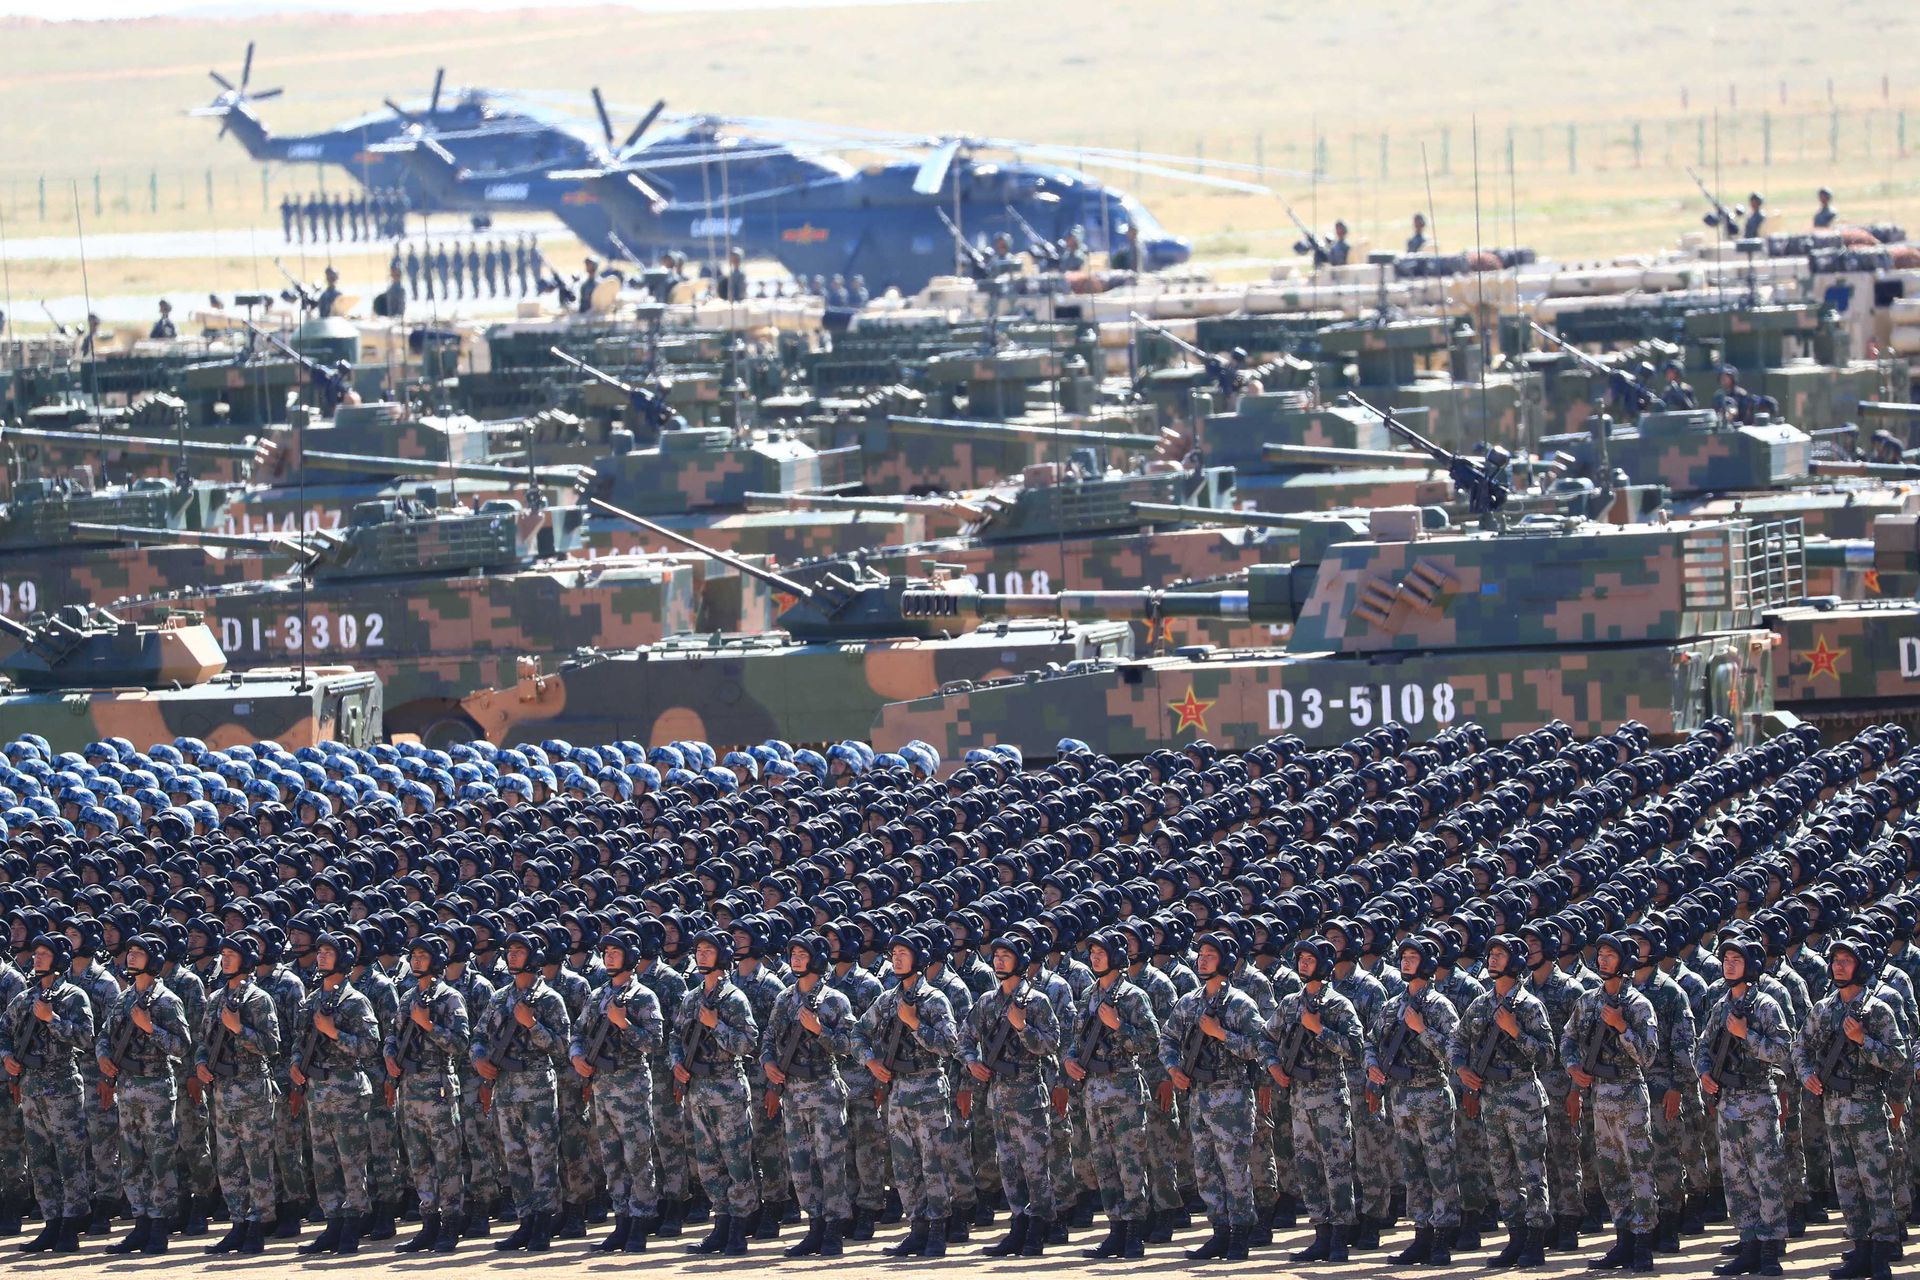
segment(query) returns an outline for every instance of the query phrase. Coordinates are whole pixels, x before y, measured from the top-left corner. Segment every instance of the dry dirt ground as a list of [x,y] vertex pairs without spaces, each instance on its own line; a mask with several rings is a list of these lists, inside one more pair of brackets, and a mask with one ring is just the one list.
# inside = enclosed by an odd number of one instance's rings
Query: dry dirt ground
[[[1309,1275],[1354,1280],[1415,1274],[1451,1280],[1490,1274],[1476,1263],[1491,1252],[1471,1254],[1452,1268],[1396,1267],[1384,1259],[1411,1238],[1405,1227],[1388,1238],[1387,1247],[1343,1265],[1292,1266],[1285,1256],[1311,1239],[1308,1229],[1279,1235],[1273,1248],[1255,1251],[1248,1264],[1190,1263],[1179,1252],[1206,1238],[1199,1228],[1182,1235],[1175,1245],[1151,1246],[1147,1257],[1135,1262],[1090,1262],[1080,1257],[1105,1231],[1079,1231],[1073,1245],[1051,1247],[1044,1258],[1008,1260],[979,1257],[981,1244],[997,1239],[1005,1224],[1004,1214],[995,1230],[975,1233],[975,1244],[953,1247],[945,1260],[888,1259],[879,1250],[900,1237],[901,1227],[886,1228],[873,1242],[849,1246],[843,1259],[787,1261],[779,1253],[801,1230],[788,1226],[781,1242],[755,1242],[746,1258],[690,1257],[683,1248],[690,1238],[651,1241],[645,1254],[606,1256],[587,1247],[608,1228],[591,1228],[588,1241],[560,1241],[546,1254],[496,1254],[485,1241],[466,1242],[454,1256],[393,1254],[390,1242],[366,1246],[353,1258],[301,1258],[291,1242],[272,1241],[265,1256],[244,1260],[205,1257],[200,1250],[215,1237],[176,1238],[167,1257],[126,1259],[104,1256],[105,1237],[86,1237],[82,1254],[62,1257],[11,1255],[13,1268],[67,1280],[96,1275],[167,1277],[200,1276],[260,1280],[304,1271],[315,1275],[405,1277],[464,1280],[521,1273],[539,1276],[616,1275],[639,1271],[694,1280],[726,1280],[770,1271],[802,1280],[964,1276],[1000,1280],[1038,1274],[1062,1280],[1096,1276]],[[1814,1226],[1804,1240],[1790,1243],[1785,1274],[1809,1280],[1826,1275],[1843,1246],[1836,1226]],[[1656,1272],[1667,1277],[1704,1277],[1719,1259],[1716,1249],[1732,1236],[1722,1223],[1713,1233],[1691,1239],[1683,1254],[1656,1256]],[[1586,1236],[1595,1246],[1579,1255],[1549,1255],[1549,1268],[1517,1274],[1549,1280],[1590,1275],[1583,1266],[1612,1240]],[[1912,1253],[1895,1268],[1912,1274]],[[1505,1239],[1488,1237],[1497,1248]]]

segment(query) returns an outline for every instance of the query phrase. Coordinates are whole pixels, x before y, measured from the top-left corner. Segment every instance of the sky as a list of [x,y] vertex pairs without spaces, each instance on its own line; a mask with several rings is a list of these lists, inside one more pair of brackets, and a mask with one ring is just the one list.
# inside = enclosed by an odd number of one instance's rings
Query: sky
[[162,17],[198,19],[235,19],[292,12],[333,12],[353,14],[388,14],[402,11],[465,10],[505,10],[589,7],[594,4],[606,4],[648,12],[686,12],[889,5],[905,3],[957,3],[965,0],[558,0],[308,0],[0,0],[0,18],[25,18],[52,21],[102,21]]

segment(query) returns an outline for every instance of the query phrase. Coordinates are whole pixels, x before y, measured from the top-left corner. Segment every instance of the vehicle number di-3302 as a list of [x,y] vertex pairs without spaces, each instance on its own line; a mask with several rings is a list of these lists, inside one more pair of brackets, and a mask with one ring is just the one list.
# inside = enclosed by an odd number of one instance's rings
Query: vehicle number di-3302
[[1452,722],[1456,714],[1456,692],[1450,683],[1443,681],[1430,684],[1413,683],[1348,686],[1345,690],[1300,689],[1273,689],[1268,691],[1268,725],[1271,730],[1314,729],[1343,720],[1354,729],[1363,729],[1393,720],[1409,726],[1427,723],[1443,726]]
[[223,617],[217,621],[221,646],[228,652],[371,650],[386,647],[386,620],[381,612],[339,613],[316,612],[306,615]]

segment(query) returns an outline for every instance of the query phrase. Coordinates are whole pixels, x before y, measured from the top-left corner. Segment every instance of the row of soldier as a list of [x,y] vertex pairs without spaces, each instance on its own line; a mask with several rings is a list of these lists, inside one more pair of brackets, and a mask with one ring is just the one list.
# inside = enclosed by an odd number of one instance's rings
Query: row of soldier
[[502,238],[461,244],[429,243],[417,247],[410,241],[403,252],[396,246],[389,267],[405,271],[409,296],[416,300],[457,300],[506,297],[533,297],[539,274],[540,252],[533,236],[524,233],[510,242]]
[[[1555,725],[1501,748],[1466,726],[1411,748],[1396,725],[1321,753],[1284,738],[1226,757],[1202,743],[1120,767],[1070,742],[1048,771],[1026,771],[1008,750],[977,752],[945,783],[925,750],[878,756],[841,743],[826,769],[775,743],[696,772],[676,748],[598,791],[589,772],[639,748],[470,749],[438,792],[407,790],[435,754],[315,753],[320,786],[362,797],[334,818],[324,792],[301,796],[298,825],[273,802],[188,827],[153,821],[144,840],[12,807],[3,903],[37,990],[12,971],[0,1058],[19,1086],[25,1133],[0,1125],[0,1190],[29,1168],[46,1225],[27,1247],[70,1249],[126,1197],[138,1224],[115,1248],[155,1250],[207,1214],[215,1173],[233,1227],[213,1248],[257,1252],[316,1203],[328,1227],[302,1249],[351,1253],[415,1202],[424,1227],[404,1248],[448,1250],[490,1230],[496,1196],[511,1199],[510,1250],[583,1234],[597,1203],[616,1218],[599,1248],[632,1251],[710,1215],[697,1251],[739,1254],[805,1209],[810,1226],[789,1255],[835,1254],[897,1211],[910,1226],[891,1254],[939,1256],[1007,1205],[1011,1229],[987,1253],[1036,1255],[1103,1209],[1109,1226],[1092,1257],[1136,1257],[1204,1210],[1213,1232],[1189,1257],[1242,1259],[1305,1212],[1315,1232],[1302,1264],[1373,1248],[1404,1207],[1416,1230],[1398,1263],[1444,1263],[1502,1219],[1505,1268],[1575,1248],[1590,1210],[1612,1220],[1616,1239],[1595,1266],[1639,1269],[1721,1211],[1740,1229],[1723,1274],[1775,1274],[1785,1239],[1837,1197],[1852,1246],[1836,1275],[1888,1275],[1911,1205],[1912,949],[1920,843],[1901,823],[1920,781],[1900,730],[1873,730],[1827,751],[1807,732],[1736,752],[1717,723],[1664,750],[1635,725],[1583,744]],[[159,772],[230,778],[245,759],[189,746]],[[0,787],[73,772],[30,758],[0,773]],[[113,1107],[84,1105],[83,1078],[111,1087]]]
[[289,194],[279,203],[285,242],[307,244],[386,241],[406,236],[406,217],[412,206],[409,196],[401,189],[381,189],[345,194],[310,193],[303,198]]

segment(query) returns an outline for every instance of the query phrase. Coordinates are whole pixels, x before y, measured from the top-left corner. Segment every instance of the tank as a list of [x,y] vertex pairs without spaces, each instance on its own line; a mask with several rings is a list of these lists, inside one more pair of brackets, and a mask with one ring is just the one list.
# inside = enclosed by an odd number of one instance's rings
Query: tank
[[290,748],[333,740],[364,748],[382,734],[383,690],[378,676],[343,665],[267,668],[231,673],[212,630],[194,613],[172,613],[145,625],[102,610],[68,605],[33,627],[0,617],[0,630],[12,643],[0,662],[0,731],[8,740],[28,731],[45,736],[55,751],[73,751],[102,738],[124,735],[142,746],[184,735],[200,738],[217,747],[272,739]]
[[[1122,622],[1005,621],[962,630],[941,617],[909,616],[901,607],[907,593],[930,588],[928,580],[883,574],[846,564],[807,583],[742,564],[790,601],[773,628],[764,633],[689,635],[627,650],[577,653],[544,670],[539,649],[528,650],[517,679],[463,700],[462,710],[486,737],[503,744],[561,736],[589,742],[631,737],[654,742],[692,735],[720,747],[751,745],[772,736],[803,744],[866,734],[881,706],[893,699],[931,693],[951,682],[984,680],[1021,671],[1129,655],[1132,635]],[[663,529],[655,535],[699,546]]]

